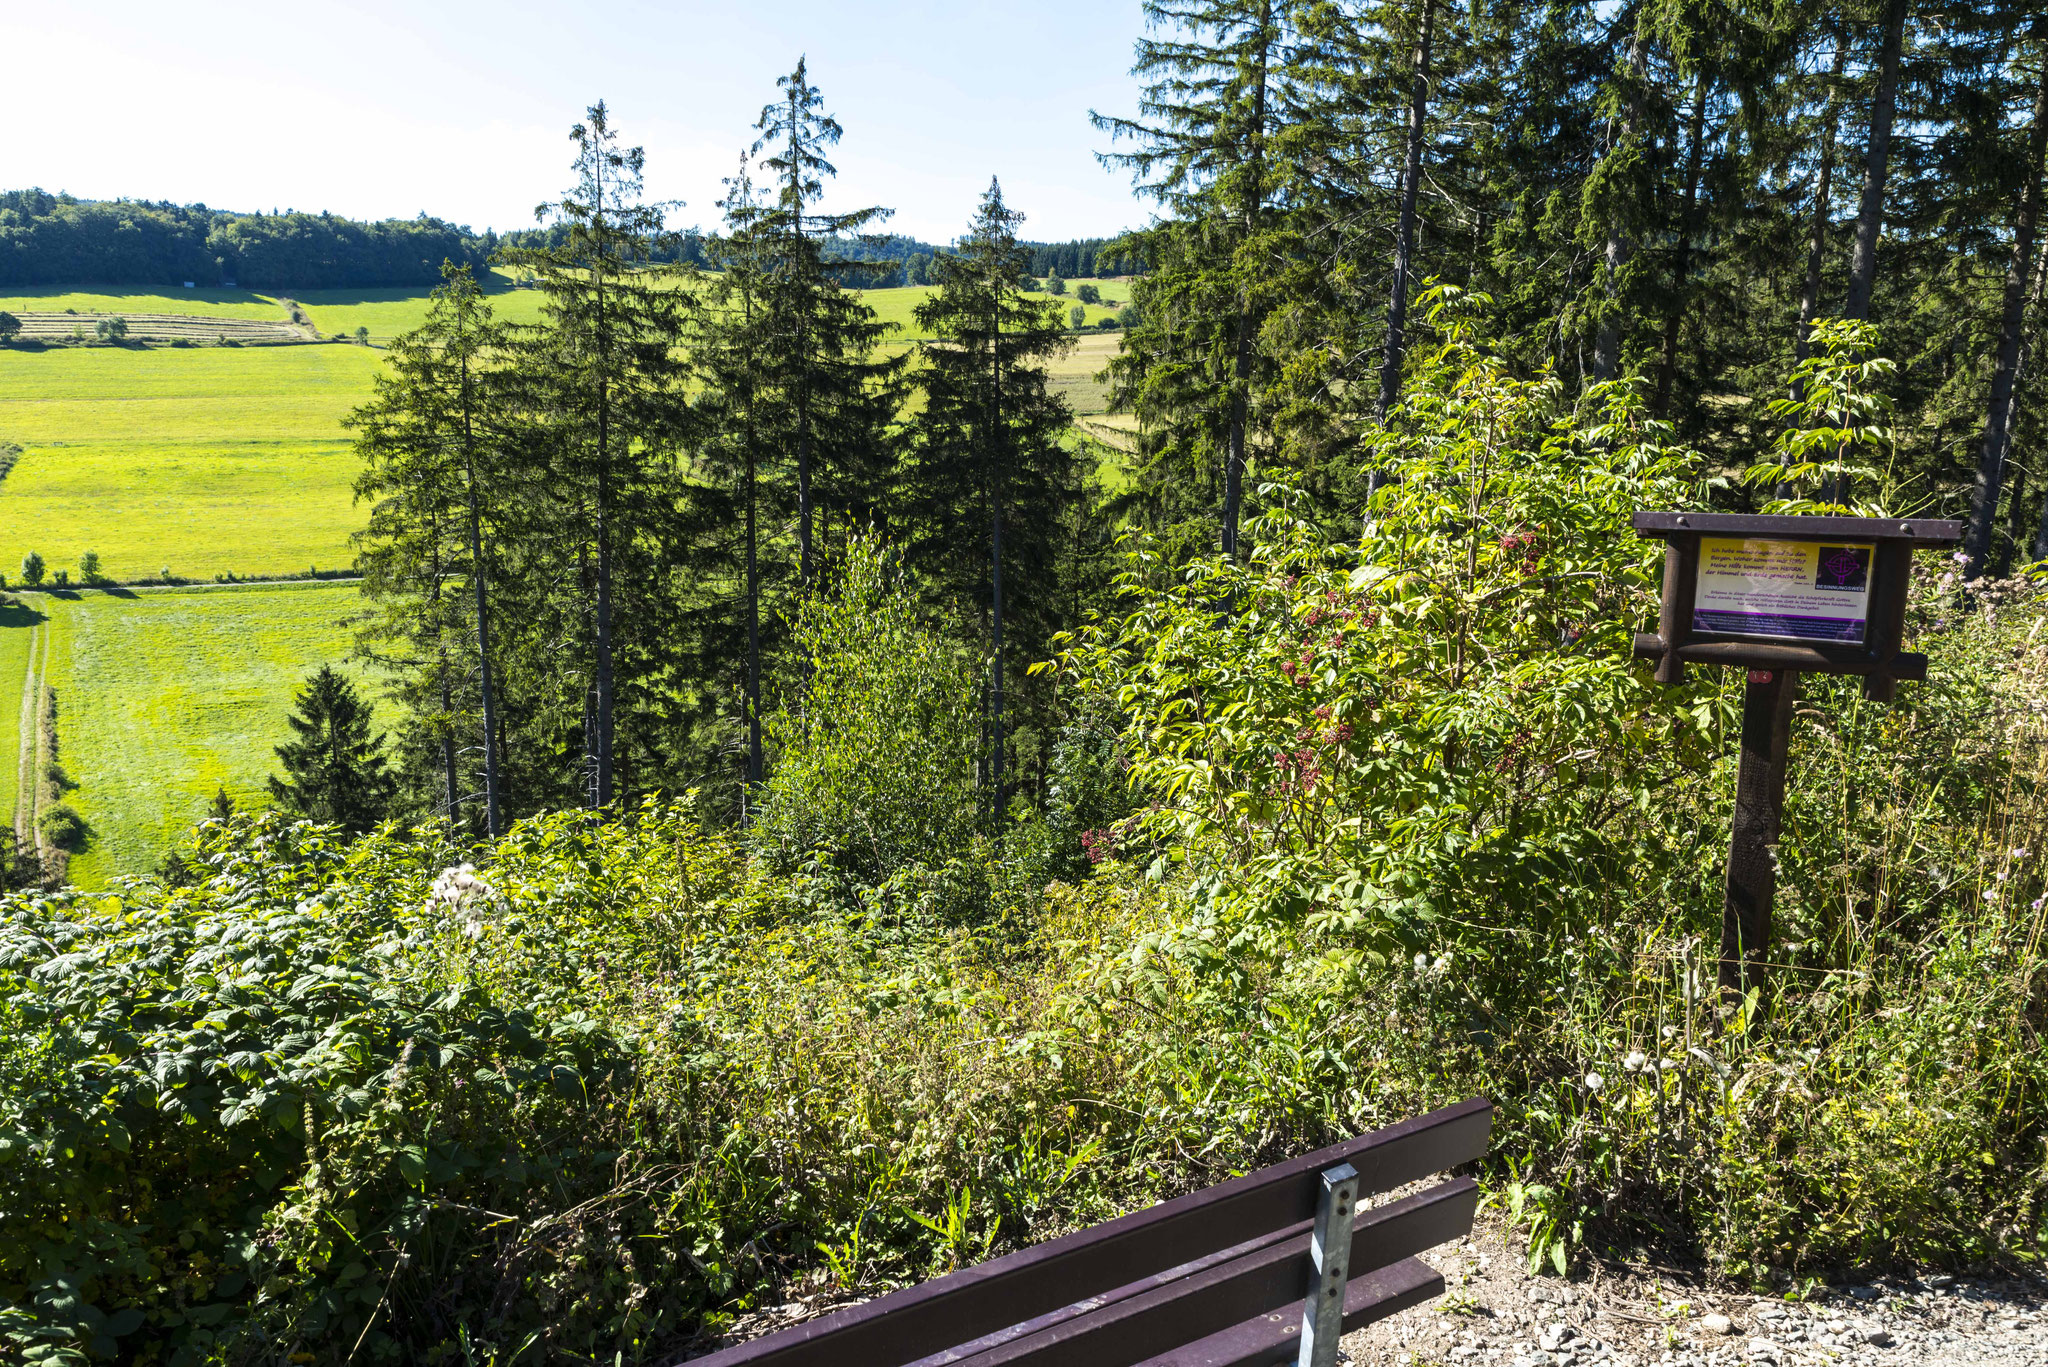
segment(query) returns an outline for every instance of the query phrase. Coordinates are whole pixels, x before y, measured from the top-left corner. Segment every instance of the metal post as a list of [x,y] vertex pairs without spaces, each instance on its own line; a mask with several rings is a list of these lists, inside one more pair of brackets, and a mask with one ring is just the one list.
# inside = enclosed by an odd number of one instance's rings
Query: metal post
[[1762,982],[1771,938],[1776,869],[1776,847],[1780,834],[1791,716],[1799,678],[1797,670],[1751,670],[1748,675],[1742,725],[1740,761],[1727,870],[1718,982],[1724,992],[1745,993]]
[[1340,1341],[1359,1178],[1355,1169],[1348,1162],[1323,1171],[1311,1247],[1313,1274],[1304,1309],[1304,1318],[1297,1367],[1335,1367]]

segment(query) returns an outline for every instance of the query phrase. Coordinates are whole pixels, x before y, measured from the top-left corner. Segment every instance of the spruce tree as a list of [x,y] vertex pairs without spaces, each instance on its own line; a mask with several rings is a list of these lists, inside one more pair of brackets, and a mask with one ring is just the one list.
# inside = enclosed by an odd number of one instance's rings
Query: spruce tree
[[2037,15],[2029,34],[2036,61],[2033,104],[2020,164],[2020,177],[2012,219],[2012,242],[2004,280],[1989,402],[1982,432],[1965,549],[1968,559],[1964,577],[1974,579],[1986,569],[2010,444],[2012,408],[2024,330],[2027,286],[2033,271],[2043,194],[2044,155],[2048,155],[2048,15]]
[[792,73],[777,80],[782,97],[764,107],[755,126],[759,135],[752,149],[776,190],[773,201],[758,217],[759,232],[773,245],[774,265],[762,297],[771,344],[763,379],[790,433],[796,484],[797,544],[800,579],[809,587],[816,569],[815,524],[821,511],[861,521],[880,521],[894,457],[890,426],[896,414],[902,359],[876,353],[887,327],[841,280],[850,273],[874,269],[874,264],[832,257],[830,239],[858,233],[890,214],[880,206],[830,214],[814,209],[835,169],[825,154],[844,134],[838,122],[824,111],[822,94],[809,80],[806,60],[801,59]]
[[601,102],[571,132],[576,183],[560,201],[542,205],[537,214],[558,229],[547,244],[506,252],[507,262],[529,270],[545,296],[542,325],[515,333],[518,376],[537,436],[529,458],[538,462],[528,534],[536,539],[529,572],[572,587],[533,663],[538,670],[576,661],[582,672],[580,789],[589,804],[603,807],[618,797],[621,754],[632,748],[649,785],[659,782],[666,763],[674,597],[668,579],[677,569],[677,510],[683,485],[675,457],[691,431],[681,347],[694,296],[676,285],[676,239],[664,227],[668,206],[643,199],[644,150],[622,145]]
[[349,417],[365,467],[356,482],[357,500],[370,504],[368,526],[357,538],[364,591],[377,605],[357,627],[358,648],[389,681],[436,758],[441,792],[432,809],[453,821],[461,818],[467,774],[458,754],[479,756],[485,833],[495,836],[503,831],[492,635],[491,581],[485,549],[487,507],[506,491],[503,452],[493,398],[505,337],[467,266],[450,265],[420,327],[392,341],[373,399]]
[[776,315],[771,297],[780,246],[744,156],[721,201],[725,231],[707,246],[715,272],[705,280],[705,307],[692,351],[700,390],[696,407],[704,428],[690,517],[694,585],[690,616],[695,675],[705,683],[703,706],[712,712],[731,691],[730,662],[741,661],[739,720],[743,746],[741,816],[750,815],[765,777],[762,718],[764,629],[775,626],[775,615],[765,610],[785,581],[778,548],[787,546],[787,524],[796,505],[791,458],[796,415],[778,387]]
[[387,816],[394,788],[383,752],[385,736],[371,733],[371,706],[347,677],[324,664],[294,697],[295,714],[286,719],[298,738],[274,748],[284,772],[267,780],[270,793],[280,809],[309,820],[335,824],[352,833],[366,832]]
[[1141,418],[1140,476],[1165,501],[1190,484],[1216,490],[1220,550],[1236,556],[1243,481],[1255,421],[1254,396],[1271,371],[1260,351],[1276,204],[1289,168],[1279,144],[1288,119],[1282,90],[1292,55],[1288,0],[1145,0],[1148,29],[1164,35],[1139,39],[1134,73],[1145,83],[1137,120],[1092,113],[1094,125],[1133,149],[1099,154],[1105,165],[1131,170],[1136,186],[1167,213],[1164,222],[1126,238],[1119,248],[1143,256],[1150,270],[1135,295],[1143,321],[1126,335],[1123,353],[1111,365],[1113,402]]
[[[1050,388],[1045,364],[1072,346],[1057,300],[1027,297],[1029,254],[1014,232],[1023,215],[1007,207],[993,177],[966,235],[932,266],[939,289],[916,309],[918,327],[932,339],[920,348],[925,402],[905,476],[911,559],[946,598],[974,604],[985,629],[989,670],[985,699],[990,815],[1002,812],[1006,748],[1006,663],[1043,658],[1058,615],[1057,573],[1065,515],[1081,494],[1080,472],[1063,439],[1072,417],[1068,404]],[[1025,630],[1005,632],[1015,619]]]

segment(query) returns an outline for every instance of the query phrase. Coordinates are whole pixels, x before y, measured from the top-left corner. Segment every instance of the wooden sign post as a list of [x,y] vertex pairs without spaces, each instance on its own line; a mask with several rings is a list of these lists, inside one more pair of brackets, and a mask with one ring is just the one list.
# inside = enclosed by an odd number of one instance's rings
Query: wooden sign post
[[1739,769],[1726,878],[1718,979],[1722,989],[1740,994],[1761,983],[1769,950],[1790,723],[1800,673],[1861,675],[1866,698],[1891,702],[1898,680],[1925,680],[1927,657],[1903,650],[1903,627],[1912,553],[1957,545],[1963,525],[1953,520],[1639,512],[1631,520],[1639,535],[1665,540],[1666,555],[1658,631],[1634,637],[1634,656],[1654,662],[1657,683],[1679,685],[1689,664],[1736,666],[1747,670]]

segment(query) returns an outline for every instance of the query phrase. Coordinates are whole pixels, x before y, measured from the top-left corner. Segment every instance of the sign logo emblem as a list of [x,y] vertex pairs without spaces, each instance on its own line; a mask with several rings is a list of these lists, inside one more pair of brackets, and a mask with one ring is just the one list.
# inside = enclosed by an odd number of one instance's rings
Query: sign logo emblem
[[1818,550],[1814,589],[1827,591],[1861,593],[1867,588],[1871,551],[1869,547],[1821,545]]

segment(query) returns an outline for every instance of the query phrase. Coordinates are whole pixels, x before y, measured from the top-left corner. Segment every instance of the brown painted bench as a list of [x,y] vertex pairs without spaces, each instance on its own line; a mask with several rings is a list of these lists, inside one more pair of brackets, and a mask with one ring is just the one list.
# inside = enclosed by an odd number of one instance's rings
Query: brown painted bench
[[1335,1361],[1338,1336],[1442,1293],[1443,1278],[1414,1255],[1469,1233],[1479,1193],[1473,1180],[1457,1177],[1385,1205],[1360,1210],[1359,1201],[1485,1156],[1492,1112],[1491,1103],[1476,1098],[1209,1188],[694,1360],[691,1367],[1163,1367],[1250,1367],[1287,1361],[1322,1367]]

